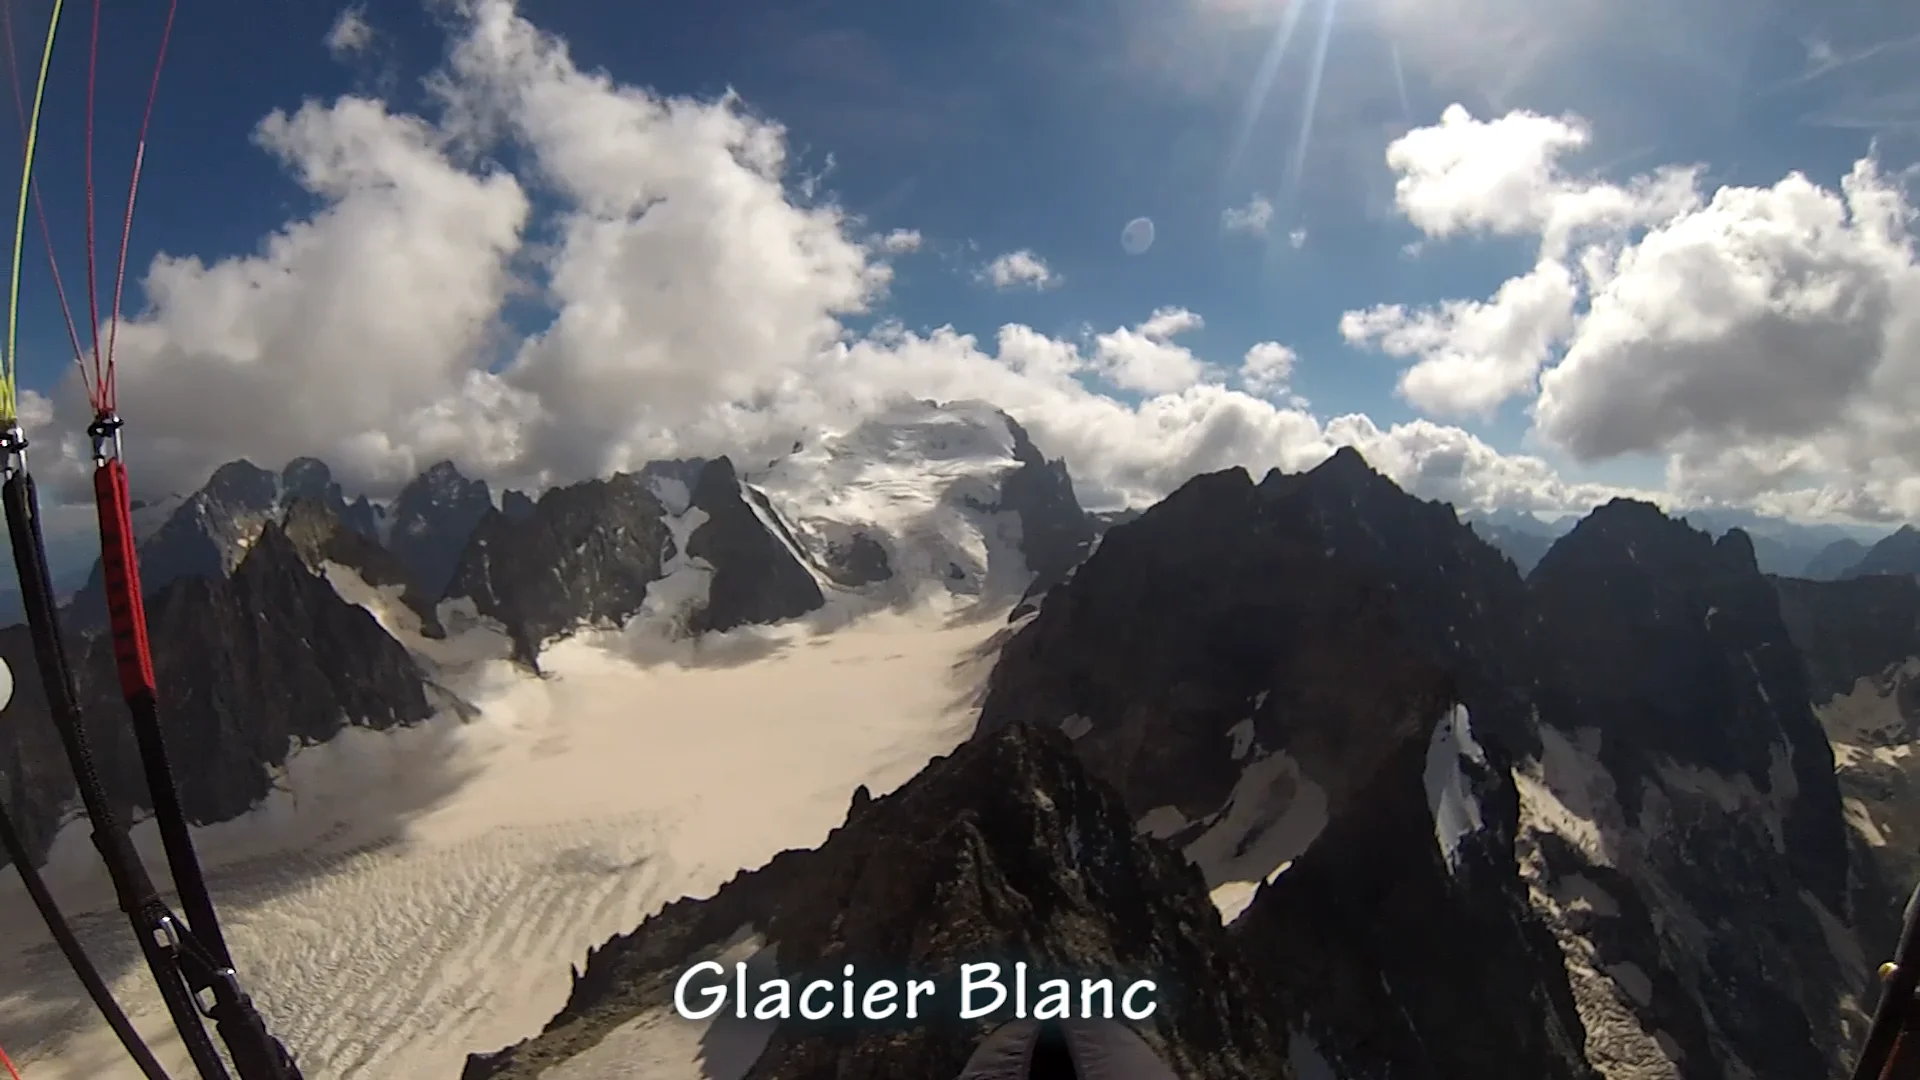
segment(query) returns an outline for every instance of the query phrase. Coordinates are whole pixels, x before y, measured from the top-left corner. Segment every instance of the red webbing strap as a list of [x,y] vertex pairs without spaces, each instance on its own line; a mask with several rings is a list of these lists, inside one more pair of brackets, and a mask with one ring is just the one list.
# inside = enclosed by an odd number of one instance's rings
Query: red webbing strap
[[1907,1032],[1903,1030],[1901,1034],[1896,1037],[1886,1062],[1879,1075],[1878,1080],[1897,1080],[1901,1076],[1903,1060],[1908,1052]]
[[114,457],[97,466],[93,477],[102,549],[101,555],[115,656],[123,695],[130,700],[141,694],[154,695],[156,686],[136,556],[136,542],[132,526],[127,472],[122,462]]

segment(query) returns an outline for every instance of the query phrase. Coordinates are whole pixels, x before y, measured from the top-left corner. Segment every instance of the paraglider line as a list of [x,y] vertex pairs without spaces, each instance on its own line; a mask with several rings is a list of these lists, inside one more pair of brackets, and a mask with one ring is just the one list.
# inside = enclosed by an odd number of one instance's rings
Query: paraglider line
[[85,115],[85,219],[86,270],[90,323],[93,346],[94,384],[97,392],[104,388],[98,309],[96,264],[94,164],[95,116],[101,0],[94,0],[89,53]]
[[[41,191],[37,185],[31,185],[31,195],[46,251],[58,301],[69,337],[75,364],[91,398],[93,394],[83,359],[83,351],[59,266]],[[16,63],[17,53],[12,31],[12,0],[0,0],[0,35],[4,36],[8,70],[17,119],[24,134],[27,124],[25,106]]]
[[37,78],[31,115],[28,124],[16,213],[8,305],[8,323],[3,366],[5,371],[0,373],[0,422],[10,427],[18,421],[17,361],[18,313],[26,213],[39,126],[52,53],[64,0],[54,0]]
[[116,409],[116,380],[114,362],[118,320],[123,294],[131,227],[153,111],[179,1],[171,0],[151,80],[129,185],[117,263],[106,354],[105,381],[97,407],[105,414]]

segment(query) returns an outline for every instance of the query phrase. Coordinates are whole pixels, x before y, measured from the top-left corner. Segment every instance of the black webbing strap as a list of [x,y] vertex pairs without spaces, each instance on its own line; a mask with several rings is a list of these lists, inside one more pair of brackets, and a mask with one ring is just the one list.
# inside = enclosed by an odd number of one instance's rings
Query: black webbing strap
[[222,968],[232,968],[231,956],[222,934],[200,862],[196,855],[166,752],[158,716],[156,699],[152,693],[140,693],[128,701],[132,725],[153,803],[165,856],[190,929],[215,963]]
[[[82,801],[94,827],[93,839],[104,860],[122,911],[127,915],[171,1017],[194,1064],[205,1080],[232,1080],[202,1021],[198,992],[211,988],[218,999],[235,997],[221,992],[221,976],[232,982],[225,965],[213,963],[185,925],[160,898],[115,811],[96,767],[82,722],[72,671],[58,627],[58,613],[46,559],[34,481],[24,468],[16,468],[0,486],[0,494],[38,668],[52,717],[76,779]],[[242,1080],[281,1080],[275,1073],[259,1072]]]
[[30,860],[28,852],[6,812],[4,804],[0,804],[0,846],[17,870],[29,895],[62,953],[105,1020],[148,1080],[171,1080],[116,1002],[110,990],[66,921],[39,873]]
[[1884,1080],[1898,1063],[1897,1059],[1920,1057],[1915,1040],[1900,1037],[1916,1017],[1915,994],[1920,985],[1920,889],[1916,889],[1905,910],[1902,933],[1864,1044],[1852,1075],[1855,1080]]

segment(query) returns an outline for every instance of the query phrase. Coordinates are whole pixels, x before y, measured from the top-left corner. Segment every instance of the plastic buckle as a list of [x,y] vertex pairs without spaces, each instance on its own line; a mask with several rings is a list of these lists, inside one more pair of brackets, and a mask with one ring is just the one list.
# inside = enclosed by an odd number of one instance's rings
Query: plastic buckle
[[29,442],[20,426],[16,423],[0,432],[0,469],[9,477],[26,472],[27,467],[26,452]]
[[109,460],[118,459],[121,454],[121,431],[125,423],[116,413],[105,412],[98,414],[86,430],[92,442],[93,458],[96,466],[104,464]]

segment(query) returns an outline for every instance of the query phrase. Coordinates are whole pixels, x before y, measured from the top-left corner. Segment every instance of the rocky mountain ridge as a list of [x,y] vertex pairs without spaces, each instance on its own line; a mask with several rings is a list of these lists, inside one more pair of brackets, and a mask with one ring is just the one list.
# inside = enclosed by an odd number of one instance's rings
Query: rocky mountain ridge
[[1902,902],[1920,882],[1920,760],[1913,751],[1920,738],[1920,583],[1908,574],[1857,577],[1829,582],[1776,579],[1782,615],[1806,665],[1811,702],[1831,744],[1848,830],[1851,882],[1863,945],[1868,956],[1890,956],[1897,942]]
[[1838,576],[1844,578],[1896,574],[1920,577],[1920,529],[1905,524],[1898,530],[1876,543],[1854,564]]
[[[230,820],[255,805],[271,791],[274,773],[296,746],[325,742],[349,725],[377,730],[419,722],[435,711],[428,684],[414,659],[361,607],[347,603],[303,557],[295,539],[277,522],[267,522],[229,577],[180,577],[150,595],[147,607],[164,728],[184,810],[197,825]],[[16,691],[0,733],[0,789],[29,849],[44,854],[78,794],[55,732],[25,626],[0,629],[0,653],[14,674]],[[110,641],[101,633],[77,635],[71,646],[86,729],[109,793],[138,809],[150,805],[114,670]]]
[[[1345,450],[1309,473],[1253,479],[1240,469],[1199,477],[1133,520],[1107,528],[1094,553],[1017,623],[994,671],[971,753],[1039,740],[1067,746],[1093,786],[1108,788],[1145,845],[1162,845],[1196,870],[1228,926],[1226,938],[1183,930],[1255,982],[1237,1003],[1290,1037],[1286,1069],[1264,1062],[1236,1075],[1367,1076],[1797,1077],[1841,1074],[1860,1033],[1865,951],[1886,896],[1867,887],[1830,749],[1812,704],[1835,677],[1794,645],[1792,591],[1815,583],[1769,582],[1742,532],[1711,538],[1647,505],[1621,500],[1598,509],[1560,540],[1527,579],[1444,506],[1410,498]],[[689,955],[712,953],[741,922],[733,896],[777,888],[766,880],[672,908],[594,956],[549,1033],[498,1058],[476,1059],[467,1075],[526,1075],[657,1005],[659,975]],[[749,1077],[811,1074],[874,1058],[939,1069],[956,1050],[892,1059],[893,1037],[872,1033],[816,1061],[764,1042]],[[973,860],[1025,859],[1037,893],[1083,859],[1081,848],[1046,838],[1085,827],[1070,815],[1021,849]],[[882,915],[845,900],[841,933]],[[828,857],[826,847],[781,856],[790,866]],[[1214,1075],[1208,1063],[1181,1060],[1180,1075]],[[1851,644],[1828,666],[1862,664]],[[856,801],[852,822],[889,803]],[[999,776],[975,798],[998,798]]]
[[[443,634],[440,612],[449,601],[501,626],[517,659],[536,668],[543,644],[584,627],[621,625],[648,613],[664,617],[671,632],[707,634],[799,617],[823,607],[828,596],[901,585],[902,567],[948,561],[949,538],[935,537],[937,555],[915,547],[922,522],[866,522],[851,550],[829,551],[791,529],[781,508],[722,458],[656,462],[635,473],[549,489],[537,502],[510,490],[496,509],[487,486],[442,462],[408,485],[389,509],[344,497],[324,463],[300,458],[277,474],[240,461],[221,468],[203,489],[167,507],[147,508],[141,560],[157,664],[186,673],[161,689],[177,701],[166,714],[218,793],[192,803],[202,823],[237,817],[267,792],[260,779],[286,760],[285,738],[322,742],[347,722],[375,728],[425,719],[434,676],[394,638],[367,610],[341,599],[327,575],[345,571],[373,590],[390,590],[430,637]],[[1047,462],[1005,413],[928,406],[915,416],[922,441],[963,448],[982,433],[1013,448],[1004,455],[987,454],[951,481],[959,490],[935,494],[932,511],[959,515],[972,536],[1010,517],[1012,551],[1057,577],[1069,570],[1087,523],[1062,465]],[[8,716],[20,718],[12,745],[0,746],[0,789],[41,851],[72,805],[73,788],[33,673],[25,627],[12,627],[0,649],[24,684]],[[105,660],[104,604],[96,591],[68,608],[66,628],[95,669]],[[248,721],[251,709],[278,709],[275,686],[303,687],[307,703],[274,720]],[[107,716],[118,707],[110,678],[88,668],[86,697]],[[361,699],[350,674],[365,670],[389,712]],[[348,682],[314,685],[311,667],[328,662]],[[833,578],[835,559],[863,571],[852,584]],[[977,588],[978,582],[941,573],[935,587]],[[242,647],[244,616],[269,626]]]
[[[430,628],[449,603],[499,624],[522,663],[577,628],[640,623],[713,634],[921,588],[1017,604],[971,743],[887,797],[856,796],[847,824],[818,850],[786,853],[704,901],[682,901],[590,957],[566,1009],[538,1040],[470,1063],[468,1075],[530,1075],[660,1008],[664,971],[741,948],[786,972],[950,964],[990,950],[1095,972],[1159,968],[1188,995],[1154,1023],[1152,1039],[1185,1076],[1797,1077],[1838,1074],[1857,1039],[1867,955],[1882,948],[1889,897],[1916,869],[1889,855],[1920,819],[1904,768],[1920,599],[1907,576],[1825,584],[1766,578],[1744,532],[1712,538],[1643,504],[1616,500],[1576,524],[1525,574],[1447,506],[1409,497],[1348,448],[1306,474],[1205,474],[1135,517],[1102,521],[1081,511],[1067,474],[1001,413],[968,406],[914,410],[747,471],[726,457],[674,462],[494,504],[448,466],[408,520],[474,520],[436,596],[419,569],[444,564],[444,536],[405,559],[391,546],[396,518],[363,529],[312,469],[231,474],[188,510],[179,550],[236,563],[162,584],[150,602],[172,729],[207,767],[188,800],[197,821],[231,817],[257,802],[289,747],[359,725],[413,724],[442,704],[430,670],[329,582],[338,573],[395,596]],[[749,1033],[753,1078],[956,1070],[978,1025],[826,1032],[789,1026]],[[0,748],[0,787],[44,849],[71,796],[29,673]],[[104,645],[83,635],[90,724],[121,731]],[[128,747],[109,746],[114,782],[138,800]],[[0,644],[16,673],[32,671],[17,627]]]

